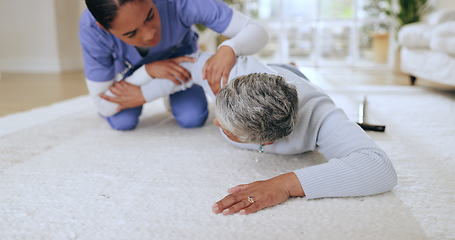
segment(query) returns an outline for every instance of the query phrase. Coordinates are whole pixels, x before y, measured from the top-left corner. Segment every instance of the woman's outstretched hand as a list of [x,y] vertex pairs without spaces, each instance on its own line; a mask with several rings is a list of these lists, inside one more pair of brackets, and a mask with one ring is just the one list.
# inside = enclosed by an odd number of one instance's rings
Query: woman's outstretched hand
[[232,48],[228,46],[221,46],[215,54],[207,60],[202,71],[203,79],[208,81],[213,93],[216,95],[220,91],[221,87],[227,84],[230,72],[232,69],[236,61],[236,57],[234,52]]
[[103,94],[99,96],[108,101],[115,103],[119,105],[117,109],[118,112],[125,109],[141,106],[146,102],[141,90],[140,87],[126,82],[125,81],[121,81],[113,84],[109,89],[115,96],[110,96]]
[[233,187],[228,190],[229,194],[221,200],[215,203],[212,207],[212,211],[217,214],[222,213],[225,215],[229,215],[237,213],[244,214],[250,214],[268,207],[274,206],[286,201],[289,197],[300,196],[306,196],[297,177],[294,173],[286,173],[264,181],[258,181],[248,184],[244,184]]

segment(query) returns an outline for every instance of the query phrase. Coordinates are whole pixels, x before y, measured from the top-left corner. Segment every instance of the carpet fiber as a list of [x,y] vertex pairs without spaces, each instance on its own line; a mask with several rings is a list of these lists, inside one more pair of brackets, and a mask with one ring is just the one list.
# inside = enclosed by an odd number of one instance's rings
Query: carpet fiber
[[227,188],[240,184],[268,178],[296,169],[324,162],[320,155],[313,153],[290,156],[269,155],[235,148],[224,142],[216,128],[208,122],[202,129],[180,129],[160,101],[147,105],[138,128],[131,132],[112,131],[105,122],[95,114],[88,97],[82,97],[27,112],[0,118],[0,239],[208,239],[455,239],[455,127],[455,94],[408,87],[367,87],[332,90],[328,91],[353,120],[356,116],[356,105],[364,93],[369,96],[369,122],[388,125],[386,133],[369,133],[389,155],[394,163],[399,177],[399,184],[392,192],[368,197],[308,200],[295,198],[275,207],[247,216],[236,215],[230,216],[214,215],[211,211],[211,204],[225,196]]

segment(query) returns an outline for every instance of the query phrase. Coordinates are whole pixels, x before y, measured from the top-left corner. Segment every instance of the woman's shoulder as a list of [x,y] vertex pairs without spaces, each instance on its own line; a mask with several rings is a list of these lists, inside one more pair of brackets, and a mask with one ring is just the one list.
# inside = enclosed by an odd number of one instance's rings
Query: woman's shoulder
[[96,21],[93,16],[88,9],[84,9],[80,17],[80,21],[79,21],[81,29],[83,27],[90,27],[88,26],[96,25]]

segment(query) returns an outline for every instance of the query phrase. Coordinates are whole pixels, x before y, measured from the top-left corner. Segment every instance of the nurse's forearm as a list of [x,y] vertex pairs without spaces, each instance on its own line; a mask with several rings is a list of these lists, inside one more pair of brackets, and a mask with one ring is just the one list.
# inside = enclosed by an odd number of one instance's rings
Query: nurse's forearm
[[[113,80],[102,82],[93,81],[89,79],[86,79],[86,83],[91,97],[98,112],[102,115],[106,117],[114,115],[118,112],[118,104],[111,102],[101,98],[100,95],[103,94],[109,96],[114,96],[109,89],[115,81]],[[139,86],[151,81],[152,79],[145,70],[145,67],[142,67],[137,70],[129,77],[124,80],[127,82]]]
[[[100,95],[105,95],[111,97],[115,97],[115,95],[108,89],[113,85],[115,81],[113,80],[103,82],[99,82],[86,79],[86,83],[91,97],[94,104],[99,114],[103,116],[108,117],[113,115],[117,113],[118,111],[119,104],[109,101],[100,97]],[[124,80],[133,85],[141,85],[153,79],[149,77],[146,72],[143,72],[139,69],[130,77]],[[158,81],[160,79],[154,79]],[[157,86],[158,89],[161,86]]]
[[101,98],[100,95],[102,94],[111,95],[112,97],[112,93],[110,93],[109,88],[114,82],[114,80],[102,82],[98,82],[87,79],[86,78],[86,83],[89,93],[96,108],[98,112],[99,113],[103,116],[107,117],[115,114],[117,111],[118,104],[110,102]]
[[220,46],[228,46],[232,48],[237,56],[250,55],[256,53],[260,50],[267,44],[268,40],[268,34],[264,27],[263,27],[256,21],[235,10],[234,9],[232,19],[226,30],[222,34],[230,39],[223,42]]
[[153,78],[148,74],[144,65],[136,70],[131,76],[125,79],[125,81],[132,84],[137,86],[141,86],[151,81]]

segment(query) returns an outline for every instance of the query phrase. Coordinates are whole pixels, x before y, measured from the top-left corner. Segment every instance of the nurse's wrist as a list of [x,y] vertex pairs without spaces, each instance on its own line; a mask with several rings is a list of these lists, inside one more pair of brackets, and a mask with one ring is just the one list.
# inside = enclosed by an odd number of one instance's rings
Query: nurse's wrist
[[156,78],[156,75],[154,74],[153,67],[153,63],[148,63],[150,64],[146,64],[144,65],[145,69],[145,70],[150,77],[152,78]]
[[217,51],[220,51],[221,49],[225,50],[228,49],[232,51],[234,55],[234,56],[238,56],[236,49],[235,45],[234,47],[234,42],[230,40],[227,40],[225,41],[218,46]]

